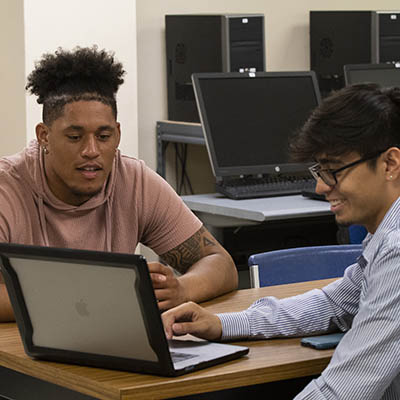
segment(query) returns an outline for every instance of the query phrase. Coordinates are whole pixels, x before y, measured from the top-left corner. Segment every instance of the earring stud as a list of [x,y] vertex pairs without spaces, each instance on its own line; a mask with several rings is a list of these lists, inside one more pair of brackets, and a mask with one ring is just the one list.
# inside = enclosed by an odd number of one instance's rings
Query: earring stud
[[42,146],[42,147],[44,154],[49,154],[49,150],[48,150],[47,146]]

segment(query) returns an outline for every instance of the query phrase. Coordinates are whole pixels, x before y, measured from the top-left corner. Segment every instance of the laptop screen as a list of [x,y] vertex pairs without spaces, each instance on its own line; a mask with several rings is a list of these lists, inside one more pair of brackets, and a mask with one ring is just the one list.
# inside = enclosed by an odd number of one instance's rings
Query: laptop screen
[[197,103],[213,171],[215,176],[228,176],[258,174],[268,174],[305,171],[307,167],[303,164],[294,164],[289,161],[288,146],[288,138],[304,124],[311,112],[320,103],[320,95],[314,71],[305,72],[268,72],[246,73],[199,73],[192,76]]
[[344,66],[344,72],[346,85],[358,83],[364,83],[368,82],[372,83],[376,83],[383,87],[400,86],[400,65],[390,64],[352,64]]

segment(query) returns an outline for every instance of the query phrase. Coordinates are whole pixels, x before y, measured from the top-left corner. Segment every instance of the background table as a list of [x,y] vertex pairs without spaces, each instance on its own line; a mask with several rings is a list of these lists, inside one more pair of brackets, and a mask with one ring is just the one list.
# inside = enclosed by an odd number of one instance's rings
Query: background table
[[312,200],[299,195],[283,196],[238,200],[233,200],[216,193],[204,194],[186,196],[182,196],[183,200],[190,209],[198,214],[205,223],[216,226],[224,226],[244,224],[253,224],[271,221],[299,218],[306,218],[324,216],[331,216],[330,205],[327,201]]
[[314,200],[298,195],[238,200],[228,199],[218,193],[182,196],[183,202],[200,218],[207,228],[226,249],[233,258],[239,272],[239,288],[250,288],[250,282],[247,262],[250,255],[262,252],[287,248],[338,244],[338,234],[339,228],[331,211],[329,203],[324,201]]

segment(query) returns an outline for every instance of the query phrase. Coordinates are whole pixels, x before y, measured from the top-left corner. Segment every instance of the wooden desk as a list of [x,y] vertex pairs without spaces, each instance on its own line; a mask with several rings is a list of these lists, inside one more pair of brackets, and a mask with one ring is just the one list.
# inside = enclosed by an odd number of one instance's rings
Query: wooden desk
[[[233,388],[318,374],[327,366],[333,352],[332,350],[317,351],[300,345],[300,339],[280,339],[246,342],[239,342],[250,347],[249,355],[237,360],[175,378],[166,378],[148,375],[40,361],[35,361],[26,357],[15,323],[0,324],[0,365],[46,381],[101,399],[162,399]],[[298,294],[314,288],[323,286],[333,280],[322,280],[295,284],[236,291],[203,304],[212,312],[239,311],[249,306],[255,300],[267,294],[280,298]]]

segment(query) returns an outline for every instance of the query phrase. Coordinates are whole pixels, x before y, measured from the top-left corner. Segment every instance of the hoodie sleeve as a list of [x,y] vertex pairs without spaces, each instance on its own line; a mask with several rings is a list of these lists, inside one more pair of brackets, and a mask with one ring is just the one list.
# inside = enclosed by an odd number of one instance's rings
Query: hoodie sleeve
[[3,173],[0,173],[0,242],[11,242],[11,230],[17,230],[18,223],[17,218],[18,201],[18,197],[5,181]]
[[140,241],[151,248],[158,254],[163,254],[182,243],[196,233],[202,226],[201,222],[184,203],[171,186],[161,177],[143,164],[142,185],[142,212],[143,234]]
[[42,245],[40,230],[40,221],[38,217],[37,206],[32,192],[24,180],[18,176],[2,169],[0,164],[0,241],[18,243],[32,245],[30,244]]

